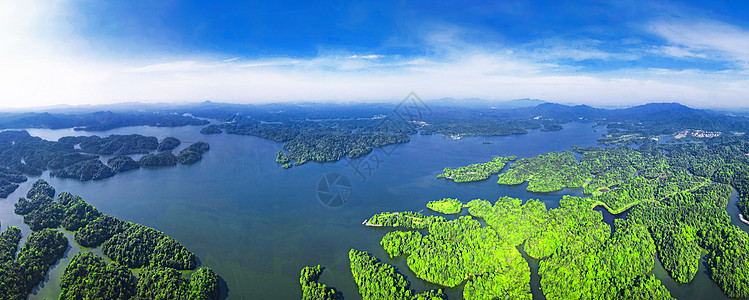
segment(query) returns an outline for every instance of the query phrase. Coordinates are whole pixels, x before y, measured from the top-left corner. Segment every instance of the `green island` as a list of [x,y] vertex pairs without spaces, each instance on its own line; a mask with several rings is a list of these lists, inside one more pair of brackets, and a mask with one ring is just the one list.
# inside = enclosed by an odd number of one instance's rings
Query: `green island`
[[457,199],[447,198],[439,200],[429,201],[427,204],[427,208],[440,213],[445,214],[456,214],[460,213],[461,209],[463,208],[463,204]]
[[159,143],[156,150],[159,152],[167,151],[171,151],[173,150],[181,144],[181,142],[179,139],[172,137],[166,137]]
[[[598,130],[608,131],[598,139],[599,144],[618,147],[582,147],[525,158],[504,157],[455,169],[448,168],[438,177],[460,182],[482,181],[497,173],[498,183],[508,185],[528,184],[527,191],[542,193],[581,188],[583,197],[561,196],[558,208],[548,209],[545,202],[504,197],[492,202],[478,199],[465,203],[449,198],[425,203],[429,211],[382,212],[362,222],[384,234],[379,242],[387,257],[405,260],[408,270],[398,270],[367,252],[352,249],[348,256],[352,275],[361,296],[366,299],[445,299],[441,289],[420,294],[410,289],[407,277],[461,292],[465,299],[530,298],[530,268],[523,256],[539,260],[540,289],[548,299],[670,299],[669,290],[652,274],[656,258],[675,283],[691,283],[698,274],[707,274],[728,297],[749,298],[749,238],[726,211],[733,188],[739,193],[738,208],[749,216],[749,119],[693,109],[673,103],[661,103],[611,110],[546,103],[538,106],[485,112],[472,108],[437,111],[426,120],[406,120],[390,113],[390,108],[363,107],[305,110],[294,105],[248,106],[214,106],[192,114],[218,121],[200,131],[207,134],[251,135],[283,143],[276,155],[277,164],[285,169],[312,161],[324,162],[363,157],[375,151],[388,151],[410,141],[414,134],[440,134],[454,138],[528,133],[532,129],[543,131],[567,130],[561,125],[574,120],[597,121]],[[69,231],[78,245],[98,249],[75,255],[63,274],[61,299],[99,298],[116,299],[217,299],[220,278],[208,268],[199,268],[199,260],[179,242],[154,229],[104,214],[75,195],[60,193],[44,181],[37,181],[26,196],[18,199],[14,209],[33,232],[23,239],[19,227],[10,227],[0,234],[0,299],[25,299],[64,254],[70,242],[61,231]],[[57,141],[47,141],[20,130],[0,131],[0,196],[8,196],[27,180],[49,171],[52,176],[84,181],[104,179],[143,166],[169,166],[197,163],[209,149],[208,143],[196,142],[174,155],[182,140],[134,135],[113,135],[105,137],[64,137]],[[208,122],[186,116],[181,109],[151,118],[144,114],[94,113],[96,120],[84,121],[82,115],[29,114],[17,116],[18,128],[71,128],[93,130],[150,123],[155,126],[204,125]],[[303,267],[300,277],[302,299],[342,299],[337,290],[318,282],[323,267]],[[597,207],[619,215],[610,227]],[[130,155],[145,155],[138,162]],[[11,126],[6,117],[0,126]]]
[[0,263],[0,281],[3,287],[0,291],[0,299],[26,299],[28,294],[43,280],[48,269],[62,258],[68,246],[68,241],[60,231],[49,229],[37,231],[30,235],[21,249],[16,256],[17,246],[21,239],[20,229],[12,227],[5,230],[0,236],[4,248],[3,259]]
[[[156,137],[151,137],[134,134],[129,135],[111,135],[107,137],[91,136],[75,136],[63,137],[58,140],[60,144],[72,146],[74,149],[76,145],[80,148],[81,152],[93,154],[108,155],[119,155],[142,154],[146,154],[159,148],[159,143]],[[176,138],[165,138],[171,140]]]
[[444,168],[444,173],[437,176],[439,178],[445,178],[450,179],[458,183],[467,182],[479,181],[487,179],[492,175],[498,173],[506,166],[508,162],[517,160],[515,156],[511,156],[507,157],[495,157],[492,161],[485,163],[472,164],[464,167],[459,167],[458,169]]
[[[51,170],[50,174],[56,177],[77,179],[83,181],[104,179],[143,166],[173,166],[178,162],[182,164],[192,164],[202,159],[202,154],[210,149],[206,142],[197,142],[184,149],[176,156],[170,151],[181,143],[177,138],[167,137],[160,144],[157,138],[135,134],[127,135],[111,135],[106,137],[90,136],[70,136],[62,137],[57,141],[49,141],[34,137],[24,130],[18,131],[8,130],[0,132],[0,198],[5,198],[18,188],[19,184],[28,180],[26,176],[40,176],[44,170]],[[104,165],[99,155],[113,155]],[[147,154],[138,161],[129,156],[134,154]],[[163,151],[157,154],[149,154],[155,151]]]
[[291,161],[298,166],[310,161],[322,162],[335,161],[348,157],[355,158],[367,155],[375,148],[409,142],[410,135],[418,133],[423,135],[440,134],[447,137],[494,136],[528,133],[528,130],[555,131],[563,130],[563,124],[573,121],[595,121],[599,126],[606,127],[607,132],[598,139],[599,144],[625,146],[635,144],[641,144],[667,137],[679,137],[679,141],[691,141],[704,142],[716,135],[720,137],[740,137],[749,125],[749,120],[711,111],[690,108],[677,103],[652,103],[620,109],[604,109],[581,105],[571,106],[539,101],[530,106],[489,110],[469,107],[453,106],[441,106],[430,115],[420,120],[404,120],[391,110],[378,105],[359,105],[354,107],[336,106],[320,109],[306,109],[291,105],[277,105],[270,107],[251,105],[231,105],[211,102],[183,111],[195,116],[217,120],[222,123],[209,125],[200,130],[204,134],[230,134],[255,136],[282,143]]
[[661,151],[639,151],[629,148],[581,148],[573,147],[574,152],[580,153],[580,162],[576,159],[573,152],[554,152],[529,158],[520,159],[505,172],[499,175],[499,184],[519,184],[528,181],[527,191],[536,192],[551,192],[567,188],[584,188],[584,194],[592,195],[589,199],[593,206],[600,205],[605,207],[613,214],[618,214],[640,203],[661,201],[681,191],[692,191],[709,184],[711,179],[693,174],[690,170],[670,165],[674,158],[663,155]]
[[142,157],[138,160],[139,165],[146,167],[156,167],[175,166],[177,163],[177,159],[175,155],[171,152],[161,152],[157,154],[149,154]]
[[[698,271],[702,253],[706,253],[710,277],[728,297],[741,298],[749,296],[749,236],[731,223],[725,209],[733,186],[744,196],[747,192],[747,182],[749,143],[731,136],[713,140],[708,144],[658,144],[650,141],[638,147],[586,148],[573,147],[573,152],[555,152],[519,160],[500,176],[500,184],[518,184],[528,180],[528,191],[545,192],[567,188],[583,188],[587,197],[562,196],[559,208],[548,210],[542,201],[502,197],[494,203],[479,199],[464,204],[451,198],[428,202],[427,207],[441,214],[455,214],[467,206],[469,215],[452,220],[410,212],[375,214],[364,225],[399,229],[385,234],[380,243],[390,258],[407,257],[408,267],[419,279],[446,287],[463,286],[464,299],[531,298],[529,267],[518,249],[539,261],[540,288],[547,299],[671,299],[671,295],[662,283],[651,274],[656,258],[675,282],[689,283]],[[627,219],[616,219],[612,230],[603,220],[602,212],[592,210],[600,205],[615,214],[629,210]],[[740,200],[738,206],[745,211],[747,202]],[[483,227],[476,219],[483,219],[487,224]],[[359,288],[362,295],[373,292]]]
[[529,182],[527,190],[533,192],[551,192],[560,190],[565,187],[572,188],[578,188],[582,187],[585,181],[585,175],[579,167],[577,160],[572,152],[552,152],[545,155],[540,155],[535,157],[519,159],[511,165],[510,169],[499,175],[498,184],[515,185],[528,181]]
[[176,157],[177,162],[181,164],[185,164],[187,165],[196,163],[202,159],[202,155],[210,149],[209,143],[204,142],[200,141],[192,144],[179,152],[179,153]]
[[374,215],[362,223],[367,226],[376,227],[401,227],[417,229],[424,229],[428,227],[429,223],[442,217],[425,216],[417,212],[405,211],[407,212],[385,212]]
[[[439,216],[427,216],[413,212],[379,213],[365,221],[364,225],[398,229],[386,233],[379,244],[391,258],[406,257],[408,267],[419,279],[449,288],[463,285],[464,299],[521,298],[530,299],[530,270],[520,251],[539,261],[540,288],[547,299],[673,299],[664,285],[651,274],[656,258],[675,282],[689,283],[699,270],[701,255],[705,252],[710,278],[731,298],[749,297],[749,235],[731,223],[726,208],[733,186],[742,195],[747,194],[749,143],[735,137],[712,139],[709,144],[676,144],[648,142],[639,147],[585,148],[573,147],[573,152],[555,152],[519,160],[500,176],[500,183],[515,184],[529,181],[529,190],[539,192],[559,190],[564,187],[584,188],[586,197],[563,196],[560,200],[560,207],[548,210],[543,202],[503,197],[492,203],[477,198],[465,204],[450,198],[429,202],[426,206],[437,213],[454,214],[467,206],[469,215],[450,220]],[[604,222],[602,213],[594,209],[600,205],[615,215],[628,210],[627,219],[616,219],[612,228]],[[746,200],[737,203],[742,210],[747,209]],[[360,293],[366,298],[372,291],[362,290],[360,285]],[[483,227],[476,219],[485,220]]]
[[51,175],[56,177],[77,179],[82,181],[95,180],[99,180],[111,177],[115,175],[114,169],[101,162],[98,158],[78,162],[63,169],[52,171]]
[[360,294],[364,300],[414,299],[415,300],[434,300],[446,298],[441,290],[434,290],[419,294],[409,289],[409,282],[390,265],[381,262],[376,258],[367,252],[351,249],[349,253],[349,258],[353,277],[359,289]]
[[[668,249],[687,249],[696,245],[694,237],[680,237],[676,241],[671,227],[656,233],[644,212],[632,210],[633,218],[616,221],[613,233],[600,212],[593,210],[588,199],[566,196],[561,199],[559,208],[548,210],[542,202],[529,199],[524,205],[520,199],[504,197],[493,203],[478,198],[467,203],[470,215],[451,220],[436,218],[428,226],[428,235],[417,231],[391,231],[383,237],[381,244],[390,257],[407,256],[408,266],[420,279],[447,287],[454,287],[465,283],[463,294],[464,299],[519,298],[530,299],[530,269],[518,250],[520,246],[531,257],[541,260],[539,270],[542,291],[548,299],[647,299],[653,297],[657,299],[671,299],[670,294],[661,283],[650,274],[656,254],[673,277],[677,278],[682,266],[693,264],[694,252]],[[725,185],[715,184],[703,188],[697,193],[683,192],[669,198],[691,197],[707,208],[721,212],[721,207],[715,206],[713,200],[727,197]],[[742,274],[741,268],[734,271],[722,268],[730,277]],[[481,226],[475,218],[485,219],[487,226]],[[685,268],[686,274],[693,276],[694,270]],[[700,218],[711,219],[713,215],[705,214]],[[734,254],[724,251],[721,255],[730,256]],[[372,292],[359,290],[363,296]],[[678,217],[689,217],[679,214],[669,214]],[[688,241],[682,245],[674,245],[683,241]],[[734,264],[743,263],[733,259]]]
[[107,165],[111,167],[114,172],[117,173],[125,172],[131,170],[141,168],[137,161],[135,161],[132,157],[128,156],[115,156],[107,160]]
[[[200,131],[204,134],[215,134],[224,132],[228,134],[256,136],[284,143],[283,148],[290,153],[283,156],[279,154],[276,161],[284,166],[301,165],[311,161],[318,162],[326,162],[337,161],[346,157],[359,158],[371,153],[373,149],[389,145],[405,143],[410,140],[409,134],[416,132],[409,123],[401,120],[389,119],[385,121],[378,119],[343,121],[311,121],[285,120],[277,123],[261,122],[250,116],[232,114],[232,115],[217,118],[225,123],[210,125]],[[207,116],[218,117],[212,114]]]
[[341,298],[334,289],[328,287],[324,284],[317,282],[323,270],[321,266],[317,265],[316,267],[305,267],[301,270],[300,279],[300,284],[302,288],[302,300],[336,300]]
[[0,289],[0,299],[24,299],[44,277],[48,269],[60,259],[68,247],[68,241],[58,228],[73,232],[75,241],[81,246],[93,248],[101,246],[102,253],[112,262],[110,263],[88,251],[76,255],[66,268],[62,278],[60,299],[219,299],[219,277],[210,268],[202,267],[196,270],[197,264],[196,256],[175,240],[161,232],[145,226],[120,220],[102,213],[79,197],[66,192],[59,193],[57,201],[53,200],[56,190],[45,181],[40,179],[34,183],[25,198],[19,198],[14,211],[20,215],[33,232],[16,258],[14,254],[21,237],[19,228],[9,228],[0,235],[0,276],[6,288]]

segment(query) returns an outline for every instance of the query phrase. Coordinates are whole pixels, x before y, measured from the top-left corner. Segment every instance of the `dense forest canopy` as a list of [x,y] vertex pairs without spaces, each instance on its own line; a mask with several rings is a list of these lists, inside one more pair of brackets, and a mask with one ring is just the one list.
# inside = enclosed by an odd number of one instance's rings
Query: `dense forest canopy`
[[[59,193],[55,201],[56,190],[45,181],[40,179],[34,183],[25,198],[19,199],[14,212],[23,216],[24,223],[28,224],[33,232],[16,256],[16,250],[21,239],[21,231],[16,227],[7,228],[0,236],[0,299],[26,299],[28,295],[44,278],[49,268],[60,260],[68,248],[69,242],[59,228],[73,232],[76,241],[80,246],[95,248],[101,246],[101,252],[110,262],[88,250],[76,255],[66,267],[60,283],[62,290],[61,299],[218,299],[220,291],[219,277],[208,267],[197,268],[197,257],[177,241],[159,231],[142,225],[120,220],[102,213],[79,197],[66,192]],[[135,276],[131,269],[138,271]]]
[[[749,298],[749,235],[732,224],[726,209],[733,186],[739,194],[738,208],[749,216],[749,119],[664,102],[614,110],[546,103],[534,106],[505,109],[436,106],[414,119],[386,105],[332,105],[325,107],[288,104],[266,105],[228,105],[208,102],[154,113],[0,114],[0,128],[76,128],[80,130],[100,130],[137,125],[164,126],[207,125],[199,131],[204,134],[249,135],[284,143],[275,160],[281,167],[364,157],[376,149],[409,142],[413,134],[438,134],[455,139],[467,136],[522,134],[534,129],[549,131],[564,130],[564,123],[578,120],[595,121],[602,130],[598,143],[609,147],[581,147],[529,157],[500,157],[463,166],[448,166],[440,176],[462,184],[494,178],[502,185],[528,184],[527,191],[544,193],[566,189],[582,189],[584,197],[562,197],[558,208],[548,209],[542,201],[501,197],[495,201],[445,198],[424,203],[434,215],[410,211],[377,213],[363,223],[384,231],[380,244],[389,258],[403,257],[413,277],[442,287],[461,289],[464,299],[531,298],[529,266],[522,253],[539,261],[540,287],[547,299],[671,299],[663,283],[651,274],[656,258],[675,282],[689,283],[699,271],[703,255],[709,268],[706,272],[728,297]],[[200,267],[196,255],[160,231],[105,215],[76,195],[57,192],[41,179],[15,204],[15,211],[33,232],[20,249],[21,231],[13,226],[0,234],[0,276],[3,280],[2,299],[23,299],[44,277],[47,270],[61,258],[69,242],[58,228],[73,232],[74,242],[85,247],[99,247],[104,258],[87,252],[75,256],[63,275],[61,299],[98,298],[123,299],[218,299],[220,278],[209,268]],[[0,131],[0,197],[6,197],[31,175],[36,176],[49,169],[51,176],[95,181],[144,166],[169,166],[197,163],[211,147],[205,142],[191,143],[175,155],[172,151],[184,143],[170,136],[161,140],[143,135],[72,136],[49,142],[21,130]],[[353,249],[348,254],[353,280],[364,299],[445,299],[445,294],[439,289],[418,293],[412,290],[404,273],[367,252]],[[319,281],[323,266],[302,268],[300,284],[302,299],[340,299],[344,295]],[[604,222],[597,205],[615,214],[628,211],[626,219],[617,219],[612,228]],[[136,154],[144,154],[138,161],[130,156]],[[100,155],[110,156],[104,164]]]
[[[410,212],[385,212],[372,216],[364,225],[392,229],[382,238],[381,245],[391,258],[406,256],[409,269],[420,279],[447,287],[463,284],[464,299],[519,298],[531,297],[526,288],[530,280],[523,269],[529,267],[522,258],[513,266],[511,256],[521,245],[527,255],[540,260],[541,289],[547,299],[671,299],[670,294],[663,284],[651,274],[656,258],[675,282],[689,283],[700,268],[701,252],[705,252],[710,277],[728,297],[741,298],[749,296],[749,235],[731,223],[725,209],[733,186],[740,194],[738,206],[746,215],[749,192],[749,139],[737,132],[722,134],[682,131],[677,134],[691,137],[689,142],[657,142],[653,128],[637,147],[572,147],[571,151],[549,153],[512,162],[507,170],[496,175],[500,184],[517,184],[528,182],[528,191],[546,192],[569,188],[582,188],[586,197],[562,197],[559,208],[548,210],[542,202],[503,197],[494,203],[479,199],[465,203],[449,198],[425,203],[434,211],[446,214],[460,213],[460,208],[467,207],[469,215],[453,219]],[[626,219],[617,219],[612,232],[600,213],[592,208],[601,205],[614,214],[629,210]],[[464,173],[480,171],[491,162],[474,164],[456,169]],[[457,174],[455,169],[447,168],[441,178]],[[483,227],[473,218],[483,219],[487,224]]]
[[[27,180],[26,175],[35,176],[41,175],[43,171],[50,170],[52,176],[75,179],[83,181],[106,179],[119,173],[145,166],[174,166],[178,162],[182,164],[192,164],[202,159],[202,154],[211,148],[204,142],[195,142],[183,150],[176,156],[170,151],[182,142],[172,137],[166,137],[160,144],[156,137],[136,134],[126,135],[110,135],[105,137],[93,136],[70,136],[62,137],[57,141],[49,141],[34,137],[24,130],[18,131],[11,130],[0,132],[0,198],[5,198],[18,188],[19,184]],[[104,165],[99,155],[113,155]],[[136,162],[130,155],[134,154],[147,154]]]

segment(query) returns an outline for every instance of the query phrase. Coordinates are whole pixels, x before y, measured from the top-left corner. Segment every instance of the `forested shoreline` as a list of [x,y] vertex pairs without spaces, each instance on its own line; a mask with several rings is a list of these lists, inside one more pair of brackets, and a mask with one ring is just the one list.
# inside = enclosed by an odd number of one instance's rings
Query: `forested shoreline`
[[[42,179],[35,182],[24,198],[20,198],[15,206],[15,213],[23,216],[23,220],[33,232],[16,257],[15,252],[22,235],[17,227],[10,227],[0,234],[0,281],[4,283],[0,293],[0,299],[26,299],[31,290],[43,280],[50,267],[56,263],[70,246],[60,229],[73,232],[76,243],[87,248],[101,248],[104,255],[113,262],[109,263],[89,250],[76,255],[68,266],[58,266],[66,269],[60,284],[62,291],[59,299],[219,299],[219,276],[206,266],[198,268],[196,256],[177,241],[156,230],[142,225],[120,220],[102,213],[79,197],[66,192],[56,193],[55,189]],[[189,280],[180,271],[190,271]]]
[[[120,173],[146,166],[173,166],[177,164],[192,164],[202,159],[202,154],[209,150],[209,145],[204,142],[193,143],[175,156],[171,151],[182,143],[174,137],[164,138],[160,143],[156,137],[136,134],[124,135],[110,135],[106,137],[92,136],[70,136],[62,137],[57,141],[49,141],[34,137],[24,130],[18,131],[10,130],[0,132],[0,198],[5,198],[18,188],[19,184],[28,180],[26,176],[38,176],[48,169],[51,176],[75,179],[83,181],[105,179]],[[130,155],[147,154],[136,162]],[[100,160],[101,155],[113,156],[104,163]]]
[[[745,213],[749,164],[749,141],[741,135],[725,135],[700,139],[698,143],[664,143],[649,139],[637,147],[572,147],[571,151],[555,152],[518,159],[497,176],[499,184],[518,184],[528,182],[527,190],[533,192],[551,192],[565,188],[582,189],[585,197],[562,196],[559,208],[549,209],[540,201],[502,197],[494,203],[479,199],[464,202],[449,198],[426,202],[427,207],[440,214],[455,214],[468,207],[468,215],[450,219],[411,212],[385,212],[372,216],[363,224],[388,229],[380,244],[390,258],[406,257],[408,267],[419,279],[446,287],[463,286],[463,299],[530,298],[528,264],[516,249],[521,246],[527,255],[540,261],[541,290],[547,299],[673,299],[664,285],[651,274],[656,258],[674,282],[689,283],[701,268],[702,253],[706,253],[707,275],[731,298],[749,298],[749,235],[731,222],[726,210],[733,186],[741,196],[737,206]],[[628,209],[627,219],[616,219],[612,231],[595,206],[602,206],[614,215]],[[482,162],[457,169],[466,173],[485,168]],[[448,167],[440,177],[447,177],[456,172]],[[359,290],[363,298],[370,298],[369,291]],[[483,227],[476,219],[483,219],[487,224]]]
[[[727,116],[674,104],[652,104],[611,111],[582,106],[543,104],[535,107],[479,113],[470,109],[440,112],[417,121],[398,117],[384,108],[357,111],[344,119],[345,111],[283,110],[284,106],[262,109],[234,107],[189,111],[195,116],[217,120],[200,130],[202,134],[250,135],[282,143],[275,155],[278,166],[289,168],[311,162],[327,162],[365,157],[378,148],[386,151],[408,142],[414,134],[441,134],[446,137],[487,136],[562,130],[569,121],[596,121],[596,130],[605,128],[597,142],[604,147],[579,147],[527,157],[501,156],[460,166],[447,166],[436,176],[462,184],[492,179],[503,185],[527,184],[528,192],[546,193],[579,188],[583,197],[561,197],[559,207],[548,209],[542,201],[499,197],[498,201],[455,199],[447,195],[423,201],[427,211],[384,212],[365,216],[363,224],[380,233],[382,252],[352,248],[348,256],[353,281],[364,299],[445,299],[445,292],[439,288],[419,293],[410,288],[409,280],[420,280],[448,289],[459,289],[464,299],[531,298],[529,265],[521,253],[538,260],[541,291],[548,299],[671,299],[668,289],[651,274],[657,259],[674,282],[689,283],[702,271],[730,298],[749,298],[749,235],[732,223],[726,209],[733,188],[739,193],[738,209],[749,216],[749,123],[744,117]],[[71,242],[59,230],[73,231],[73,240],[83,247],[100,248],[103,258],[86,251],[74,257],[63,275],[61,299],[99,298],[128,299],[176,298],[185,299],[217,299],[220,278],[208,268],[202,268],[194,254],[162,232],[104,214],[78,197],[67,193],[58,193],[44,181],[37,181],[14,208],[33,232],[22,246],[20,229],[12,226],[0,234],[0,276],[7,287],[1,299],[22,299],[44,279],[45,272],[60,259]],[[0,131],[0,197],[7,197],[30,177],[49,171],[51,176],[85,181],[105,179],[141,167],[167,167],[197,163],[211,147],[206,142],[186,144],[175,137],[159,138],[139,135],[71,136],[48,142],[21,130]],[[302,299],[340,299],[345,295],[320,281],[324,266],[302,268],[299,279]],[[91,123],[86,130],[146,122],[155,126],[208,125],[205,121],[177,114],[172,123],[133,121]],[[626,219],[617,219],[611,227],[603,221],[598,205],[614,215],[627,211]],[[404,258],[408,269],[398,269],[374,256],[383,252],[390,259]],[[43,122],[38,127],[54,128]]]

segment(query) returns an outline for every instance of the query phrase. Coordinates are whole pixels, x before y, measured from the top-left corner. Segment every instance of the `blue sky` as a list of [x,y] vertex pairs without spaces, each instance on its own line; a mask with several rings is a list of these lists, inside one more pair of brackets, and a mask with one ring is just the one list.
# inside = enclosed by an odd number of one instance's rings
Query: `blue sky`
[[480,98],[490,100],[533,98],[565,103],[583,103],[593,105],[629,105],[650,102],[675,101],[698,107],[749,107],[749,4],[743,1],[568,1],[504,1],[500,2],[454,1],[450,2],[416,1],[328,2],[321,4],[304,1],[82,1],[0,0],[0,65],[1,107],[16,107],[61,104],[94,104],[131,101],[146,102],[190,102],[207,100],[243,103],[290,101],[350,101],[393,102],[413,91],[425,98]]

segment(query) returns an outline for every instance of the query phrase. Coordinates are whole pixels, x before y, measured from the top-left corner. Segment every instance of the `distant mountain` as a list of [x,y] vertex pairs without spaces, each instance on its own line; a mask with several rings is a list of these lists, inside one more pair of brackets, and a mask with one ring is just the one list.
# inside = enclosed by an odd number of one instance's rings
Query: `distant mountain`
[[[67,113],[53,112],[0,112],[0,128],[60,128],[83,127],[87,130],[105,130],[118,127],[143,125],[164,126],[200,125],[206,122],[182,114],[187,113],[197,116],[218,119],[228,118],[240,114],[257,120],[274,121],[321,119],[366,119],[376,115],[392,115],[398,103],[348,103],[344,104],[322,103],[231,104],[206,101],[205,102],[179,105],[125,103],[113,106],[124,111],[73,112],[63,109]],[[707,110],[691,108],[678,103],[651,103],[627,108],[611,109],[598,108],[585,105],[565,105],[534,99],[518,99],[510,101],[488,101],[480,99],[458,99],[444,98],[425,102],[432,112],[431,119],[446,122],[481,121],[504,122],[528,121],[560,124],[579,119],[610,122],[668,124],[673,128],[682,127],[709,130],[727,130],[744,131],[749,130],[749,118]]]
[[533,107],[547,102],[542,100],[525,98],[526,99],[518,99],[507,101],[486,100],[477,98],[456,99],[454,98],[441,98],[439,99],[425,101],[426,105],[433,106],[441,106],[454,107],[456,106],[468,108],[480,108],[503,109],[521,108],[528,107]]
[[58,129],[79,127],[87,131],[102,131],[120,127],[131,126],[139,126],[146,125],[150,126],[169,127],[191,125],[204,125],[209,123],[207,121],[174,113],[144,112],[121,112],[100,111],[91,113],[69,114],[50,113],[46,112],[42,113],[0,113],[0,129],[7,129],[39,128]]
[[666,118],[692,118],[713,117],[717,115],[704,110],[691,108],[678,103],[650,103],[623,109],[610,110],[612,111],[611,118],[652,120],[656,120]]
[[564,119],[598,119],[607,116],[608,111],[603,109],[591,107],[586,105],[569,106],[560,104],[550,103],[545,103],[536,106],[528,110],[530,114],[534,114],[543,118]]
[[549,103],[538,99],[533,99],[525,98],[523,99],[517,99],[505,102],[500,102],[492,104],[492,108],[499,109],[513,108],[532,107]]

